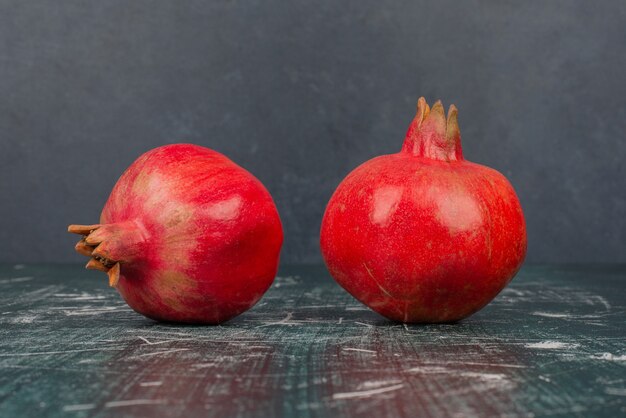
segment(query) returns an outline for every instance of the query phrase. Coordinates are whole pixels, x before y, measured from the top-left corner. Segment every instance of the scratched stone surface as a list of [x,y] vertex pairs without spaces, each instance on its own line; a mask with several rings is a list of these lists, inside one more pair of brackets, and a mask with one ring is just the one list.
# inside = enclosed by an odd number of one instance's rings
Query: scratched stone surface
[[0,265],[0,416],[139,417],[251,417],[288,416],[413,417],[519,416],[528,417],[614,417],[626,415],[626,266],[526,267],[489,307],[459,324],[408,326],[389,322],[356,302],[330,279],[323,266],[285,267],[265,297],[252,310],[221,326],[183,326],[153,322],[131,311],[100,274],[83,270],[80,266]]

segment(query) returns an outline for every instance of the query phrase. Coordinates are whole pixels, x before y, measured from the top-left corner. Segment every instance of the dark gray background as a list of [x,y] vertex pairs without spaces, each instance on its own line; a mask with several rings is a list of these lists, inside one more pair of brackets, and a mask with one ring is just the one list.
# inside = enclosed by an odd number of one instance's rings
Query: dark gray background
[[0,1],[0,261],[79,261],[72,248],[75,239],[64,232],[68,223],[96,223],[104,201],[121,172],[144,151],[169,142],[191,142],[217,149],[255,174],[273,194],[284,223],[286,240],[282,255],[284,262],[320,262],[318,232],[323,209],[334,188],[347,173],[368,158],[398,151],[420,95],[458,105],[466,159],[491,166],[506,174],[518,192],[528,221],[530,262],[626,261],[626,169],[626,2],[550,1],[460,1],[430,2],[400,1],[242,1],[107,1]]

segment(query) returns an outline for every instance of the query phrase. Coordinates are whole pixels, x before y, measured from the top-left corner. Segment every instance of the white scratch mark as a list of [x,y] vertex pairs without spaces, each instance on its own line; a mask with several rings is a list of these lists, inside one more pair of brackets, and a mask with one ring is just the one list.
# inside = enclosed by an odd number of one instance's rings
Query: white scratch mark
[[33,280],[34,278],[30,276],[26,276],[28,277],[21,277],[5,279],[0,280],[0,284],[14,283],[19,282],[23,282]]
[[364,389],[368,389],[379,388],[385,386],[393,385],[401,383],[401,380],[395,379],[390,380],[368,381],[362,383],[358,385],[357,389],[361,390]]
[[593,299],[597,300],[604,306],[607,311],[611,310],[611,306],[607,300],[603,297],[599,295],[595,295],[594,294]]
[[374,326],[370,324],[369,324],[356,321],[354,321],[355,324],[364,325],[362,326],[370,327],[370,328]]
[[103,295],[94,295],[84,292],[80,293],[59,293],[53,294],[53,296],[73,301],[96,300],[102,300],[107,298]]
[[338,321],[338,324],[341,325],[343,321],[343,317],[340,317]]
[[533,312],[532,315],[544,317],[553,318],[570,318],[571,316],[567,314],[561,313],[556,313],[542,312],[536,311],[538,312]]
[[149,340],[145,337],[141,336],[137,336],[138,339],[140,339],[146,343],[143,345],[157,345],[181,341],[192,341],[195,339],[191,338],[185,338],[187,339],[179,338],[170,338],[156,337],[155,335],[155,338],[161,338],[161,340],[159,341],[151,341]]
[[427,374],[451,374],[457,377],[467,377],[485,381],[507,381],[507,376],[503,374],[497,373],[486,373],[466,371],[461,371],[444,367],[438,366],[419,366],[407,370],[407,372],[413,372]]
[[333,394],[332,399],[336,400],[343,399],[348,399],[369,397],[380,394],[395,391],[400,389],[404,387],[404,384],[399,384],[375,389],[360,391],[349,392],[339,393]]
[[106,351],[123,350],[127,347],[105,347],[101,348],[85,349],[76,350],[54,351],[41,352],[19,353],[0,353],[0,357],[6,357],[27,356],[45,355],[56,354],[66,354],[78,352],[97,351]]
[[[150,330],[151,333],[165,334],[172,335],[179,335],[189,337],[194,337],[194,335],[189,333],[175,332],[170,331],[166,331]],[[124,332],[135,332],[135,330],[127,330]]]
[[291,320],[293,316],[293,312],[289,312],[285,318],[277,322],[274,322],[266,323],[262,325],[255,327],[257,328],[269,326],[278,325],[296,325],[296,323],[290,323]]
[[403,326],[406,331],[409,332],[409,329],[406,323],[404,323]]
[[162,385],[162,381],[153,381],[149,382],[141,382],[140,385],[142,387],[147,387],[160,386]]
[[512,288],[508,287],[510,288],[505,288],[503,292],[501,293],[511,293],[517,296],[524,296],[526,292],[518,290],[514,288]]
[[167,343],[178,341],[185,341],[187,340],[179,339],[171,339],[154,342],[149,341],[147,338],[141,336],[137,336],[137,338],[138,338],[145,342],[145,345],[158,345],[162,344]]
[[120,407],[139,405],[161,404],[165,402],[163,400],[141,399],[136,399],[134,400],[128,400],[114,401],[106,402],[104,405],[105,408]]
[[198,363],[200,364],[195,364],[191,367],[198,368],[204,368],[213,367],[217,365],[217,363]]
[[14,317],[7,320],[7,322],[15,324],[29,324],[33,322],[37,317],[37,315],[21,315],[23,316]]
[[539,349],[571,349],[576,348],[580,346],[580,344],[574,343],[567,343],[556,341],[543,341],[541,342],[524,344],[524,347],[528,348]]
[[360,352],[371,353],[376,354],[376,351],[372,350],[362,349],[347,347],[348,348],[343,348],[344,351],[353,351]]
[[[557,313],[549,312],[537,311],[532,313],[532,315],[550,318],[574,319],[598,319],[605,316],[609,314],[597,315],[599,314],[585,315],[574,315],[563,313]],[[590,323],[589,321],[584,323]]]
[[110,307],[100,307],[96,308],[90,307],[74,310],[68,310],[66,309],[62,311],[67,316],[88,316],[97,315],[105,313],[109,313],[119,311],[131,311],[127,306],[112,306]]
[[166,354],[183,351],[187,351],[191,349],[188,348],[179,348],[181,349],[176,349],[170,350],[160,351],[143,354],[131,357],[133,358],[144,357],[156,355]]
[[626,388],[606,388],[604,392],[610,395],[622,396],[626,396]]
[[592,359],[596,359],[612,361],[626,361],[626,355],[619,355],[621,356],[610,354],[612,353],[603,353],[593,356],[591,356]]
[[600,377],[596,379],[596,382],[603,384],[609,385],[614,384],[620,383],[624,382],[625,379],[621,378],[617,379],[608,379],[604,377]]
[[90,404],[81,404],[67,405],[63,407],[63,411],[65,412],[80,411],[93,409],[97,406],[96,405],[92,403],[88,403]]
[[428,373],[428,374],[435,373],[449,373],[453,372],[449,369],[444,367],[438,366],[417,366],[419,367],[414,367],[407,370],[406,369],[407,372]]
[[356,306],[352,307],[346,307],[345,310],[348,311],[366,311],[370,310],[366,307],[360,306]]
[[298,283],[297,279],[299,279],[299,276],[292,276],[282,277],[278,276],[275,278],[274,285],[275,288],[279,288],[284,285],[297,285]]
[[501,381],[505,381],[507,380],[507,376],[503,374],[493,373],[468,372],[461,372],[460,375],[466,377],[476,378],[480,380]]

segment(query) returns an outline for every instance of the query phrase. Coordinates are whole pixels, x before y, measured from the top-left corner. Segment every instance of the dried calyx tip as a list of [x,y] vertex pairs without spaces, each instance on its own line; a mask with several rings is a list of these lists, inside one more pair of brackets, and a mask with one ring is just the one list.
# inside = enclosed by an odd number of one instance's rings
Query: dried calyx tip
[[417,108],[417,110],[418,120],[420,124],[428,115],[430,111],[430,108],[424,97],[420,97],[418,101]]
[[102,245],[102,237],[99,237],[97,233],[93,234],[102,226],[95,223],[95,225],[70,225],[67,232],[82,235],[81,239],[75,246],[76,251],[82,255],[90,257],[90,259],[86,265],[87,269],[99,270],[107,273],[109,278],[109,286],[116,287],[120,277],[120,263],[115,261],[110,260],[101,255],[98,251],[98,247]]
[[456,139],[460,134],[460,130],[458,124],[458,110],[454,104],[450,105],[446,119],[445,110],[441,100],[437,100],[431,109],[426,101],[424,97],[420,97],[417,106],[417,113],[418,127],[425,123],[428,120],[433,123],[438,131],[440,130],[443,135],[444,132],[447,139]]
[[457,115],[457,109],[453,104],[449,108],[447,116],[441,100],[437,100],[430,108],[424,97],[420,97],[417,103],[417,113],[410,125],[403,144],[402,150],[415,156],[424,157],[435,160],[450,162],[463,160],[460,132]]
[[444,110],[443,105],[441,100],[437,100],[431,109],[431,112],[437,111],[438,112],[444,113]]
[[119,262],[115,264],[110,268],[107,273],[109,278],[109,285],[112,287],[116,287],[118,283],[120,276],[120,264]]
[[68,232],[71,233],[82,235],[86,235],[90,234],[93,230],[97,229],[101,226],[98,224],[95,224],[91,225],[69,225],[68,228]]
[[453,103],[449,108],[448,112],[446,128],[446,138],[449,140],[455,140],[460,137],[460,129],[458,123],[458,111],[455,105]]

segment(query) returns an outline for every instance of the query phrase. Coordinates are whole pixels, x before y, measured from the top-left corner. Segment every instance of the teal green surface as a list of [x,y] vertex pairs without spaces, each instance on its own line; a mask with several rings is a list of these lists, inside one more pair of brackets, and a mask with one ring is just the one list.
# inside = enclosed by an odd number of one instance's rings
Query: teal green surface
[[169,416],[250,417],[289,416],[307,417],[344,416],[364,417],[401,416],[412,417],[511,416],[614,417],[626,415],[626,266],[545,266],[524,268],[514,280],[488,307],[458,324],[409,326],[390,322],[359,304],[333,282],[323,266],[291,266],[283,268],[271,289],[254,309],[221,326],[185,326],[156,323],[133,312],[107,284],[105,274],[83,270],[80,266],[26,265],[0,265],[0,416],[138,417]]

